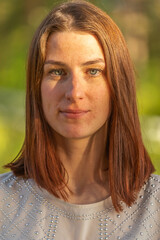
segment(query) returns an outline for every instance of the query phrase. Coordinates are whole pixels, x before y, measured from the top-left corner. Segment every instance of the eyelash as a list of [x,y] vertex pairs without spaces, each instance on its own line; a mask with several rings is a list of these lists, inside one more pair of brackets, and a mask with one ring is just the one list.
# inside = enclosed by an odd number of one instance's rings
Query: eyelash
[[[67,73],[62,69],[52,69],[49,71],[49,75],[54,75],[52,76],[59,78],[57,77],[61,77],[67,75]],[[90,77],[95,77],[100,76],[98,75],[102,73],[102,69],[94,68],[90,68],[88,69],[87,69],[86,73],[90,75]],[[58,72],[61,74],[56,74],[56,72]],[[93,73],[92,70],[93,71],[95,71],[94,75]]]
[[[49,71],[49,74],[55,74],[55,76],[59,76],[65,75],[66,74],[63,69],[53,69]],[[60,75],[59,74],[57,75],[56,73],[57,71],[61,71],[62,74]]]
[[[98,76],[102,71],[103,70],[95,68],[91,68],[88,70],[87,71],[88,74],[90,71],[90,75],[94,77],[94,76]],[[92,74],[91,71],[96,71],[96,74]]]

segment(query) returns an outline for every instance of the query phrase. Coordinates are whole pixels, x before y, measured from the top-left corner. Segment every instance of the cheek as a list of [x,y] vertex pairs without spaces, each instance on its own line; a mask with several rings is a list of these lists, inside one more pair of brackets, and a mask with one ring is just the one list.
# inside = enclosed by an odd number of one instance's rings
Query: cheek
[[96,90],[94,94],[93,95],[93,101],[95,101],[97,106],[102,110],[103,109],[109,109],[110,107],[110,96],[108,88],[105,86],[100,88],[99,88],[97,92]]
[[55,102],[56,104],[56,100],[57,100],[59,95],[59,91],[57,91],[57,87],[52,85],[53,84],[50,84],[46,82],[42,82],[41,89],[41,93],[43,108],[47,109],[51,107]]
[[104,88],[99,90],[98,95],[94,95],[96,96],[94,100],[93,100],[95,103],[96,113],[95,115],[100,117],[102,121],[107,120],[109,118],[111,110],[110,97],[109,90]]
[[44,112],[45,112],[46,108],[48,108],[48,104],[50,101],[49,102],[50,91],[48,87],[47,87],[45,83],[42,82],[41,88],[41,92],[42,104]]
[[56,109],[55,104],[56,106],[56,100],[54,92],[54,89],[49,86],[48,84],[44,83],[43,85],[42,83],[41,89],[42,105],[43,111],[46,119],[49,121],[50,118],[53,117],[53,113]]

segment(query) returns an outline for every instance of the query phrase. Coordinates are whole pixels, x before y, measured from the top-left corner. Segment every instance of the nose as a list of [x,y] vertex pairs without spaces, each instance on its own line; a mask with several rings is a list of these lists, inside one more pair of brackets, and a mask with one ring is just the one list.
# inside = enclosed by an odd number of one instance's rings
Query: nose
[[82,100],[84,97],[84,85],[82,76],[81,76],[77,74],[72,74],[69,79],[68,78],[67,85],[65,95],[65,97],[66,99],[71,101]]

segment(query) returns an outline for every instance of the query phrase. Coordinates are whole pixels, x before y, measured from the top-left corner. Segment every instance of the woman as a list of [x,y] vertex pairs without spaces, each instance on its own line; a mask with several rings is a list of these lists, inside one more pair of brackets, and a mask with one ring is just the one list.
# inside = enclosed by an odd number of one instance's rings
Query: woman
[[121,32],[112,20],[102,11],[90,3],[83,1],[70,1],[62,4],[53,9],[43,21],[37,30],[31,44],[28,60],[26,108],[26,133],[23,147],[16,160],[7,165],[12,171],[1,176],[1,221],[2,225],[0,239],[59,239],[75,240],[118,239],[148,239],[157,240],[160,236],[159,224],[160,196],[159,189],[160,177],[152,174],[154,168],[143,144],[141,134],[136,104],[134,73],[126,45]]

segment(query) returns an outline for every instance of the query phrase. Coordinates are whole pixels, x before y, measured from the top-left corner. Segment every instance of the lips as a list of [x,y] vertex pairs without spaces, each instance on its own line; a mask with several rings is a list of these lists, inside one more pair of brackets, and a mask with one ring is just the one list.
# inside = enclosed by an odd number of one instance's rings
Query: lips
[[65,117],[68,118],[73,119],[77,119],[82,117],[88,113],[90,111],[88,110],[74,109],[63,109],[65,110],[61,110],[60,113],[61,114]]

